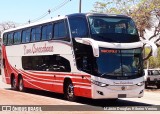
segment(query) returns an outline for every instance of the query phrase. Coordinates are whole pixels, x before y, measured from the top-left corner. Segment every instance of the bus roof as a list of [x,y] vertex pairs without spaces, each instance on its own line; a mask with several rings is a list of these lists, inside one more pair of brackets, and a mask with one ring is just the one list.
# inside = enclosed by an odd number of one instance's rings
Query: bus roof
[[68,17],[77,16],[102,16],[115,17],[122,17],[125,18],[123,17],[127,18],[131,18],[125,15],[112,14],[98,13],[75,13],[73,14],[67,15]]
[[4,31],[2,34],[6,32],[11,32],[16,30],[20,30],[21,29],[30,27],[38,25],[47,23],[52,22],[54,21],[63,19],[67,17],[71,17],[84,16],[84,17],[89,16],[102,16],[115,17],[131,18],[125,15],[110,14],[95,13],[73,13],[75,14],[70,14],[65,16],[61,16],[55,17],[51,19],[40,21],[28,24],[21,26],[17,26],[19,27],[9,29]]
[[54,18],[41,21],[39,21],[32,23],[21,26],[20,26],[6,30],[2,33],[9,32],[10,32],[21,29],[34,26],[47,23],[52,22],[58,20],[60,20],[66,18],[66,16],[57,16],[59,17],[54,17]]

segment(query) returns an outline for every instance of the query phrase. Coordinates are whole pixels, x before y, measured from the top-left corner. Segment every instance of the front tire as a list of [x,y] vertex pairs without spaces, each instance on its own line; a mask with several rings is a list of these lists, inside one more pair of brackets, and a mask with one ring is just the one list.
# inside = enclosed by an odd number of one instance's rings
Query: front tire
[[24,82],[23,84],[23,79],[22,76],[19,80],[18,87],[19,91],[24,92],[25,91]]
[[65,91],[64,95],[65,93],[65,98],[70,101],[76,101],[77,97],[75,95],[74,91],[74,87],[71,81],[68,81],[65,86]]

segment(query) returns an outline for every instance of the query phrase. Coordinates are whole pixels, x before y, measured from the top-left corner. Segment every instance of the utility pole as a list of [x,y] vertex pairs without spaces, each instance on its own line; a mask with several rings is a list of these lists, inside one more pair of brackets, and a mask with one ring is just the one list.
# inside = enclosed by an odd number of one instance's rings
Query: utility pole
[[81,6],[82,2],[83,1],[79,0],[79,13],[81,13]]

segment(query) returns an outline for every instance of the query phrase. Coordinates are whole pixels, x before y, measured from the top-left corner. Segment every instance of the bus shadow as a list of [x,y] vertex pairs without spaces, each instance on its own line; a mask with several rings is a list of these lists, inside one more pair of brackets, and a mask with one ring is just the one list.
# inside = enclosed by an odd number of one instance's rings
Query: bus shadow
[[79,100],[80,103],[94,106],[98,106],[102,107],[113,106],[111,107],[118,106],[152,106],[152,104],[143,103],[139,102],[131,101],[119,99],[115,101],[116,100],[104,99],[97,100],[93,99],[88,99],[84,98]]
[[[138,102],[119,99],[115,101],[110,99],[100,99],[98,100],[86,98],[78,97],[78,100],[75,102],[80,103],[86,105],[101,107],[114,106],[112,107],[117,106],[153,106],[153,104],[150,104]],[[26,91],[24,93],[32,94],[42,96],[53,98],[63,100],[64,100],[68,101],[66,99],[65,100],[63,95],[64,94],[60,94],[46,91],[31,89],[26,89]],[[10,88],[6,88],[6,90],[11,90]],[[19,92],[18,90],[17,92]]]

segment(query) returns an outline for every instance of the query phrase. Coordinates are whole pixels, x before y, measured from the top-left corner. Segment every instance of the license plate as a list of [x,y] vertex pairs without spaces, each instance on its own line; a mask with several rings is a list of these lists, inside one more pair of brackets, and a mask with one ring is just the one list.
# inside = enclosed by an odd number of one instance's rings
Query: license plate
[[126,98],[126,94],[118,94],[118,98]]

